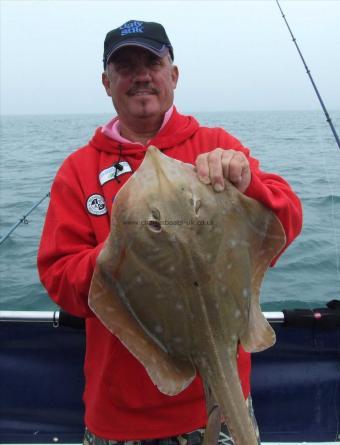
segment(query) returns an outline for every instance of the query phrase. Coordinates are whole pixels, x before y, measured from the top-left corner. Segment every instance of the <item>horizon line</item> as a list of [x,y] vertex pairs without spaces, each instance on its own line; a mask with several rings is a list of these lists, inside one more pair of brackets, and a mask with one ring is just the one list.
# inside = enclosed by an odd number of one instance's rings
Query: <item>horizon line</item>
[[[213,110],[200,110],[192,111],[194,110],[181,111],[182,114],[189,114],[218,113],[248,113],[255,112],[253,113],[278,112],[317,112],[324,113],[321,109],[317,108],[309,109],[301,108],[297,109],[294,108],[290,109],[286,108],[282,109],[277,109],[255,109]],[[23,113],[5,113],[7,114],[0,113],[0,118],[5,117],[31,117],[54,116],[78,116],[111,115],[116,115],[115,110],[113,113],[106,111],[101,112],[97,111],[98,112],[61,112],[29,113],[31,114]],[[330,109],[331,112],[339,112],[340,108],[338,109]]]

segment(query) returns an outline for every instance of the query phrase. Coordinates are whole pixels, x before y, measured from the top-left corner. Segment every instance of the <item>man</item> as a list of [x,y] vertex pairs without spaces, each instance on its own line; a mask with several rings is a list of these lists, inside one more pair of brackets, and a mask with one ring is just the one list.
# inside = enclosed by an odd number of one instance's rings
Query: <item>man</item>
[[[67,158],[56,175],[38,256],[38,265],[41,279],[52,298],[65,310],[75,315],[86,318],[86,339],[87,349],[85,363],[86,388],[84,393],[86,434],[85,443],[105,444],[119,442],[161,439],[161,443],[177,442],[200,443],[206,421],[206,412],[201,379],[197,377],[189,387],[177,396],[170,397],[159,392],[147,375],[143,367],[127,350],[116,337],[106,329],[90,310],[87,302],[90,283],[97,257],[109,233],[111,206],[118,191],[139,166],[149,145],[155,145],[167,155],[196,166],[198,176],[203,183],[212,185],[216,192],[223,190],[225,178],[229,180],[242,192],[273,210],[281,221],[287,237],[286,248],[300,231],[302,218],[300,202],[287,183],[278,176],[260,171],[258,161],[249,156],[249,151],[236,139],[222,129],[201,127],[193,117],[180,115],[173,105],[174,93],[178,79],[178,69],[173,63],[174,51],[164,29],[160,24],[140,21],[130,21],[107,34],[104,45],[104,70],[102,82],[118,114],[107,124],[97,130],[90,142]],[[239,347],[238,367],[241,384],[251,415],[250,384],[250,357]],[[224,424],[221,435],[225,443],[234,444]]]

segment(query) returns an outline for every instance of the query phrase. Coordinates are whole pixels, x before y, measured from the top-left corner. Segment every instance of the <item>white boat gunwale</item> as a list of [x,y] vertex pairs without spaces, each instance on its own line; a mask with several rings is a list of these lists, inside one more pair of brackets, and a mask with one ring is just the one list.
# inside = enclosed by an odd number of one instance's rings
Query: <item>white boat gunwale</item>
[[[36,322],[51,323],[56,326],[59,326],[59,322],[61,311],[58,310],[54,311],[12,311],[0,310],[0,322]],[[276,312],[262,312],[268,322],[273,323],[284,323],[284,316],[283,312],[278,311]],[[75,319],[78,317],[74,317]]]

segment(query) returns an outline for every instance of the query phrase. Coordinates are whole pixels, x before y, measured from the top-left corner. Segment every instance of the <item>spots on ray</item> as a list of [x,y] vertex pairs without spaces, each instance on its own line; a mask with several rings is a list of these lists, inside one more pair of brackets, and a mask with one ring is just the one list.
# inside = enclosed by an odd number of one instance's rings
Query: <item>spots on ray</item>
[[184,307],[185,306],[181,303],[179,302],[178,301],[175,305],[176,310],[181,311],[183,311]]
[[232,248],[236,247],[237,243],[235,239],[231,239],[230,241],[229,239],[229,244],[231,248]]
[[154,331],[158,334],[159,334],[163,332],[163,329],[161,325],[157,325],[154,327]]
[[176,235],[177,234],[172,234],[169,236],[169,240],[174,243],[178,241],[178,239]]
[[220,235],[224,232],[222,232],[222,228],[221,227],[217,225],[213,225],[213,231],[216,235]]
[[202,355],[200,359],[201,366],[204,368],[207,368],[208,366],[208,362],[206,357],[202,354]]
[[249,298],[251,293],[250,292],[249,288],[244,288],[242,292],[243,297],[245,298]]
[[248,249],[251,249],[251,243],[247,240],[242,239],[241,241],[240,239],[240,246]]
[[180,337],[177,336],[173,338],[173,342],[177,344],[179,344],[183,342],[183,339]]

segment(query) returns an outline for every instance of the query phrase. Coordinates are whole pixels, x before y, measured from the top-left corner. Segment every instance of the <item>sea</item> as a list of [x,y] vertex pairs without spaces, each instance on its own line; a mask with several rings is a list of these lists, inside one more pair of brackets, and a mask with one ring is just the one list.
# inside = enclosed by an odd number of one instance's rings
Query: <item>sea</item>
[[[234,135],[250,150],[252,155],[260,160],[262,170],[279,174],[289,182],[301,199],[304,212],[304,221],[302,233],[286,251],[275,266],[267,272],[261,291],[261,303],[263,311],[279,311],[286,308],[310,308],[323,307],[329,300],[340,299],[340,151],[322,111],[229,111],[225,112],[190,112],[204,125],[222,127]],[[78,115],[1,116],[0,151],[0,236],[4,237],[15,224],[22,221],[15,230],[0,246],[0,310],[53,310],[57,308],[50,299],[39,281],[36,264],[36,256],[49,198],[44,199],[30,215],[24,218],[33,206],[48,194],[55,175],[64,158],[89,140],[97,127],[103,125],[113,117],[108,114]],[[340,111],[329,110],[334,125],[340,133]]]

